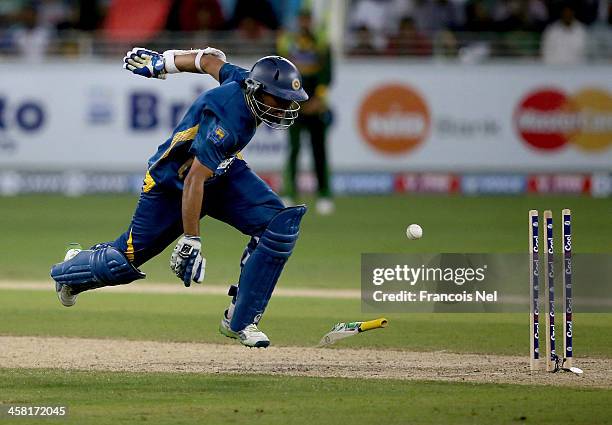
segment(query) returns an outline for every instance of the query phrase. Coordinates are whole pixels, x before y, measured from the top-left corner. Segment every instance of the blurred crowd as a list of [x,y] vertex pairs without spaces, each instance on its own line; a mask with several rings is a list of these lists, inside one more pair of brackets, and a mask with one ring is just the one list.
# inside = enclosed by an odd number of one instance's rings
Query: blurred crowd
[[[509,56],[530,57],[541,55],[548,63],[575,63],[583,61],[593,52],[600,58],[612,59],[612,0],[343,0],[345,7],[345,26],[344,49],[348,54],[432,57],[458,57],[465,61],[477,61],[490,56]],[[0,54],[11,53],[33,58],[40,57],[51,50],[56,54],[77,54],[82,47],[74,36],[71,42],[57,43],[76,30],[113,42],[148,42],[167,38],[158,35],[165,31],[182,37],[209,31],[208,39],[216,42],[231,37],[238,48],[256,48],[262,40],[269,42],[260,48],[267,50],[279,33],[296,28],[300,11],[316,0],[0,0]],[[170,37],[169,44],[177,41]]]
[[[296,19],[303,2],[299,0],[162,0],[149,2],[141,0],[1,0],[0,5],[0,30],[37,27],[53,31],[76,29],[88,31],[102,29],[108,24],[108,20],[122,14],[127,21],[132,19],[132,25],[143,25],[142,20],[147,21],[154,15],[160,15],[164,18],[157,21],[159,30],[192,31],[250,29],[256,27],[261,31],[278,29],[292,20]],[[129,13],[137,9],[140,16]]]
[[95,32],[96,36],[115,41],[150,41],[164,31],[185,34],[208,31],[225,32],[243,40],[255,40],[265,37],[274,39],[277,30],[295,25],[300,10],[304,2],[300,0],[159,0],[155,1],[133,0],[0,0],[0,52],[13,52],[26,56],[37,57],[59,39],[68,37],[76,31]]
[[64,31],[72,29],[86,30],[92,30],[96,28],[100,19],[97,1],[79,0],[70,1],[56,0],[28,1],[24,0],[1,0],[0,5],[0,50],[4,53],[17,53],[27,58],[37,58],[44,54],[51,40],[58,31]]
[[356,55],[399,55],[428,56],[435,54],[442,56],[459,56],[468,61],[491,55],[498,56],[532,56],[541,54],[547,63],[573,63],[582,61],[588,54],[589,44],[596,49],[598,44],[605,43],[609,53],[610,31],[612,27],[612,1],[606,0],[363,0],[351,0],[348,19],[349,35],[349,52]]

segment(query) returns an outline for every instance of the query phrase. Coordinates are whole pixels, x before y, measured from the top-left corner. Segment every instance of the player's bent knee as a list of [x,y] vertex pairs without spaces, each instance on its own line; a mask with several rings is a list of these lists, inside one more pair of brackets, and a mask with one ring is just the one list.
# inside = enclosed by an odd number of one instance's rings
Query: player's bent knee
[[73,258],[53,266],[51,272],[51,276],[57,283],[69,285],[73,289],[73,293],[76,293],[105,286],[110,286],[126,284],[136,280],[144,278],[145,274],[141,272],[131,264],[124,254],[120,252],[117,248],[110,246],[106,246],[91,250],[84,250],[80,252]]
[[138,279],[144,278],[146,276],[133,266],[123,253],[116,248],[108,246],[102,249],[94,250],[92,254],[91,262],[93,266],[93,272],[97,279],[107,285],[115,285],[126,284]]
[[302,205],[301,206],[289,207],[282,210],[274,216],[261,236],[259,241],[258,248],[272,257],[287,259],[291,254],[298,238],[300,222],[306,211],[306,207]]
[[298,206],[286,208],[277,213],[268,224],[252,254],[244,264],[239,283],[239,288],[233,315],[230,324],[231,330],[238,331],[243,329],[249,324],[258,322],[266,307],[285,264],[292,252],[298,238],[300,222],[306,211],[306,206]]

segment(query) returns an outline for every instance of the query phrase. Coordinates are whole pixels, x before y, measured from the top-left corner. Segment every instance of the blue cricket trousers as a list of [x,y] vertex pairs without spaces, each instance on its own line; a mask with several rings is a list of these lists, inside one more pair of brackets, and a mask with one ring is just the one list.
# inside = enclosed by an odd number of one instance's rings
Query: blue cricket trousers
[[[205,183],[204,199],[201,217],[207,215],[230,225],[249,236],[260,236],[271,220],[284,206],[280,199],[265,182],[252,171],[243,160],[235,159],[225,174],[213,178]],[[162,183],[147,192],[141,192],[140,198],[129,228],[111,244],[125,253],[134,266],[138,267],[161,252],[183,233],[182,216],[182,191],[164,188]]]

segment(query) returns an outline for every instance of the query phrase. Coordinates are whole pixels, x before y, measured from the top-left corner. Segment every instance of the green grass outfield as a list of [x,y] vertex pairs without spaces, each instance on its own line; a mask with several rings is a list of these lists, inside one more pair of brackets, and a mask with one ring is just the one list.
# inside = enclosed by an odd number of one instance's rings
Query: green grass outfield
[[[382,380],[326,379],[259,376],[228,376],[188,374],[147,374],[4,370],[0,369],[0,402],[13,404],[68,405],[69,416],[60,423],[89,424],[226,424],[386,424],[556,424],[608,424],[612,415],[612,390],[594,390],[565,388],[552,391],[544,387],[529,387],[514,385],[471,384]],[[41,424],[42,420],[7,420],[6,423]]]
[[[337,214],[323,218],[310,211],[304,219],[300,240],[283,276],[281,284],[287,287],[306,287],[355,288],[359,287],[360,253],[377,252],[526,252],[528,239],[527,214],[529,209],[553,209],[558,222],[561,208],[572,208],[574,221],[573,238],[575,252],[610,252],[612,199],[593,199],[581,197],[519,197],[374,196],[341,198],[337,199]],[[137,196],[91,196],[76,198],[38,195],[0,198],[0,232],[3,249],[0,258],[0,279],[30,280],[47,279],[50,266],[61,258],[67,242],[78,241],[85,246],[113,239],[127,228],[137,200]],[[207,283],[224,284],[235,281],[238,275],[238,263],[247,238],[235,230],[212,219],[204,219],[202,227],[204,250],[207,259]],[[152,281],[176,281],[168,269],[170,250],[166,251],[142,267]],[[424,229],[424,238],[418,241],[407,241],[404,228],[411,223],[420,223]]]

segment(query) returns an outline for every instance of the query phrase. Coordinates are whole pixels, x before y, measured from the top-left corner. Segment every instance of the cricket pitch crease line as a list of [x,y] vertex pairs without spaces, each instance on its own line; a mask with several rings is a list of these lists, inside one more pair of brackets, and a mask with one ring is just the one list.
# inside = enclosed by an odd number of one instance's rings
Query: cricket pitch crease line
[[[214,284],[193,285],[189,288],[185,288],[178,282],[177,284],[161,283],[135,283],[128,285],[121,285],[96,289],[96,292],[122,293],[163,294],[198,295],[227,295],[227,287]],[[277,287],[274,292],[275,297],[309,298],[332,299],[342,299],[361,300],[361,293],[359,289],[328,289],[306,288],[287,288]],[[44,282],[40,281],[12,281],[0,280],[0,290],[20,290],[43,291],[54,291],[53,281]],[[612,307],[612,300],[606,300],[585,297],[580,299],[582,305],[590,307]],[[528,297],[514,296],[504,296],[504,303],[516,305],[526,305],[529,301]]]
[[[206,284],[198,285],[193,285],[189,288],[185,288],[179,281],[175,284],[159,283],[135,283],[128,285],[122,285],[97,289],[96,291],[120,293],[170,294],[209,295],[227,295],[227,286]],[[328,299],[351,299],[358,300],[362,297],[359,289],[333,289],[299,288],[285,288],[279,287],[275,289],[274,296],[279,297],[321,298]],[[54,291],[54,285],[52,281],[12,281],[0,280],[0,290],[20,290],[43,291]]]

